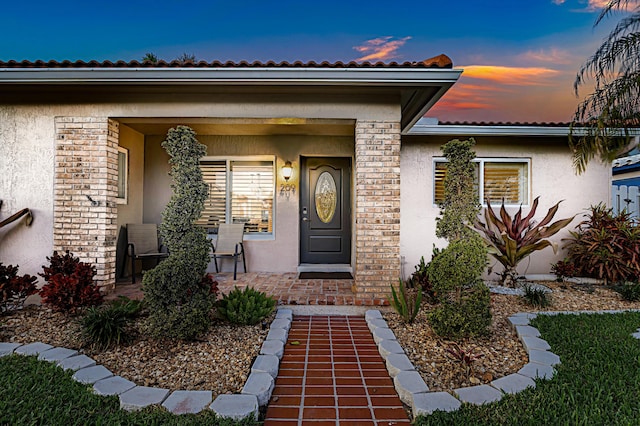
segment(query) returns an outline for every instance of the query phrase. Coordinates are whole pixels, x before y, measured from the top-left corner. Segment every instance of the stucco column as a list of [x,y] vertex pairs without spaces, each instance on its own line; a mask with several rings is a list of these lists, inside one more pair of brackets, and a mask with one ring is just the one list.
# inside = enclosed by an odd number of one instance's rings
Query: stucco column
[[400,276],[400,123],[396,121],[357,121],[355,138],[355,183],[356,187],[355,238],[356,253],[355,278],[358,299],[387,299],[390,292],[390,284],[395,284]]
[[117,227],[117,207],[115,201],[117,193],[119,123],[104,117],[55,117],[56,143],[54,189],[54,224],[53,247],[59,252],[70,251],[82,261],[95,265],[97,272],[95,279],[98,285],[105,291],[111,291],[115,285],[115,270]]

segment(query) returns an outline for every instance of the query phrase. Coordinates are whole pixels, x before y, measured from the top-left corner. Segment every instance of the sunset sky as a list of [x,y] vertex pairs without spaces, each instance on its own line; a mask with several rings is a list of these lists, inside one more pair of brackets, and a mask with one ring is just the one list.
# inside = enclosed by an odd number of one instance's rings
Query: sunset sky
[[465,69],[461,79],[428,115],[443,121],[487,121],[570,122],[577,102],[572,86],[577,69],[593,52],[621,15],[616,14],[596,29],[592,27],[604,0],[573,0],[383,1],[313,0],[301,1],[135,0],[31,1],[4,2],[1,12],[0,60],[139,60],[149,51],[162,59],[171,60],[184,53],[193,54],[200,60],[265,61],[418,61],[444,53],[452,59],[455,67]]

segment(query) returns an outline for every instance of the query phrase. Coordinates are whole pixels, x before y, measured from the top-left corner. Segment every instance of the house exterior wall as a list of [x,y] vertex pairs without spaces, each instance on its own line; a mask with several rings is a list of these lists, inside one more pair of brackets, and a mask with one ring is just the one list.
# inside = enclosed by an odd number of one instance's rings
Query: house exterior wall
[[[573,229],[589,206],[603,202],[609,204],[611,167],[593,160],[584,174],[576,175],[573,171],[572,158],[565,138],[477,137],[475,149],[477,157],[508,158],[528,158],[531,162],[529,194],[530,203],[536,196],[540,196],[536,217],[539,221],[545,216],[549,208],[562,199],[555,220],[578,215],[571,225],[551,239],[563,246],[561,239],[568,236],[568,230]],[[436,219],[439,215],[439,208],[433,204],[433,158],[442,156],[440,148],[443,144],[456,137],[423,136],[403,138],[401,157],[402,176],[401,187],[401,212],[400,251],[404,260],[403,271],[406,277],[410,276],[422,255],[427,262],[431,257],[432,247],[445,247],[446,241],[435,238]],[[549,274],[551,264],[563,258],[565,253],[561,249],[555,256],[551,247],[533,254],[519,265],[518,272],[522,274]],[[498,263],[494,268],[495,273],[503,270]],[[526,214],[531,210],[525,205],[522,211]],[[508,208],[509,213],[514,214],[517,208]],[[494,260],[490,258],[490,265],[495,264]],[[488,278],[496,279],[496,274]]]
[[[25,207],[32,208],[35,219],[31,228],[18,223],[0,231],[0,261],[7,264],[20,264],[20,272],[36,275],[54,250],[70,250],[82,260],[96,265],[98,283],[108,289],[114,284],[117,234],[121,224],[140,217],[140,207],[134,193],[136,187],[155,187],[154,179],[139,174],[138,168],[154,160],[153,156],[140,159],[142,136],[121,124],[123,118],[149,118],[168,117],[173,122],[183,116],[188,125],[189,117],[261,118],[286,117],[349,119],[356,123],[357,142],[308,136],[300,147],[300,137],[287,136],[289,144],[270,141],[275,151],[263,153],[276,155],[278,176],[284,160],[294,161],[296,195],[285,201],[277,194],[276,219],[276,238],[264,252],[269,254],[265,261],[252,242],[248,244],[249,268],[282,270],[297,266],[297,227],[293,233],[285,224],[298,223],[299,155],[345,156],[354,158],[354,185],[369,185],[373,188],[386,189],[385,183],[369,183],[377,168],[358,161],[358,155],[390,155],[390,179],[397,179],[398,174],[400,109],[395,102],[322,101],[318,103],[283,99],[251,102],[251,96],[223,98],[220,102],[163,102],[100,104],[0,105],[0,159],[3,171],[0,175],[0,198],[5,202],[0,213],[3,217]],[[129,149],[129,202],[134,204],[126,206],[116,204],[117,164],[117,146],[119,142]],[[360,288],[371,285],[363,267],[368,260],[367,255],[356,255],[355,260],[356,281]],[[360,226],[382,232],[378,223],[365,224],[354,212],[352,220],[356,251]],[[144,205],[141,216],[144,221],[156,220],[158,208]],[[395,278],[397,274],[389,264],[397,261],[397,253],[390,253],[383,269]],[[230,150],[227,142],[204,141],[224,153],[223,146]],[[394,193],[398,201],[384,201],[385,212],[392,211],[399,202],[398,195]],[[241,144],[238,153],[256,151],[256,146]],[[354,191],[352,211],[364,206]],[[395,240],[381,241],[379,253]],[[388,288],[389,281],[385,277],[377,289]],[[389,146],[390,151],[380,150],[380,144]],[[285,256],[279,250],[288,249]]]

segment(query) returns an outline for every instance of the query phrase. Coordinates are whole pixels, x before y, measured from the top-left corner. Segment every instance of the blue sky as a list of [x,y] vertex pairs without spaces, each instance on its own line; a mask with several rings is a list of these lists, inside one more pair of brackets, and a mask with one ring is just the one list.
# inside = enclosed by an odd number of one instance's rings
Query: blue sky
[[593,24],[604,0],[388,1],[288,1],[181,1],[158,0],[24,1],[3,3],[0,19],[3,30],[0,39],[0,60],[139,60],[149,51],[168,61],[184,53],[193,54],[200,60],[350,61],[354,60],[389,61],[418,61],[444,53],[452,59],[455,67],[465,69],[462,78],[429,115],[452,121],[569,121],[578,102],[572,91],[572,82],[578,67],[592,53],[616,20],[616,16],[594,31]]

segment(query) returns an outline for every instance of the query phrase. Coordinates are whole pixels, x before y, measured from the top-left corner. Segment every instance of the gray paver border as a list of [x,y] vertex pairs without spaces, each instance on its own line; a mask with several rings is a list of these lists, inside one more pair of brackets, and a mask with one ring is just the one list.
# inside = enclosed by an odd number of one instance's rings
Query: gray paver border
[[[90,358],[80,354],[74,353],[69,349],[61,347],[56,347],[40,342],[35,342],[27,344],[17,343],[0,342],[0,356],[9,356],[13,354],[24,356],[34,356],[38,357],[40,353],[56,349],[60,352],[70,355],[62,359],[40,359],[54,364],[60,368],[64,368],[65,361],[69,362],[70,358],[83,358],[84,362],[82,366],[76,370],[74,375],[83,370],[102,367],[100,371],[104,374],[108,372],[111,374],[96,381],[119,378]],[[279,308],[276,312],[275,319],[272,323],[274,330],[284,330],[284,340],[282,331],[278,331],[278,340],[265,340],[263,346],[269,341],[267,346],[272,345],[276,342],[286,343],[293,316],[291,309]],[[249,416],[257,419],[257,411],[252,408],[242,415],[243,407],[248,406],[246,402],[249,395],[243,394],[222,394],[202,408],[212,410],[217,399],[223,397],[225,404],[236,399],[240,412],[235,411],[232,418],[237,420]],[[150,405],[160,405],[170,397],[173,392],[179,392],[179,395],[188,391],[180,390],[169,391],[159,388],[147,388],[136,385],[122,393],[132,392],[137,388],[149,389],[159,394],[163,391],[167,391],[162,400]],[[249,376],[266,373],[260,371],[253,371]],[[125,405],[122,409],[134,410],[139,407],[129,407]],[[266,401],[268,402],[271,395],[272,388]],[[275,369],[276,377],[278,368]],[[90,383],[95,386],[94,382]]]

